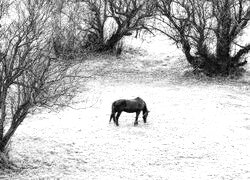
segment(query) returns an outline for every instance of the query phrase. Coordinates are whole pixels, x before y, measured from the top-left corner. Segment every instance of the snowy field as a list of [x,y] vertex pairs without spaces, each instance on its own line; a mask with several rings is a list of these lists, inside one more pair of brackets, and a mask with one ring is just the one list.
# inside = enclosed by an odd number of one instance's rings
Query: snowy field
[[[225,79],[210,79],[202,76],[198,77],[193,76],[188,65],[179,51],[174,46],[159,38],[142,43],[135,40],[130,40],[127,42],[145,50],[137,51],[130,50],[119,58],[106,55],[92,58],[83,65],[87,72],[102,68],[98,74],[86,83],[81,94],[77,96],[80,102],[69,108],[56,112],[44,112],[29,117],[19,129],[13,139],[11,157],[22,170],[15,172],[0,172],[0,179],[68,179],[91,180],[187,180],[191,179],[202,180],[215,180],[250,179],[250,76],[249,72],[239,80]],[[141,116],[138,127],[133,126],[135,114],[122,113],[119,121],[121,126],[117,127],[112,123],[108,124],[111,110],[111,103],[115,100],[121,98],[134,98],[138,96],[142,97],[146,102],[150,111],[147,124],[143,124]]]

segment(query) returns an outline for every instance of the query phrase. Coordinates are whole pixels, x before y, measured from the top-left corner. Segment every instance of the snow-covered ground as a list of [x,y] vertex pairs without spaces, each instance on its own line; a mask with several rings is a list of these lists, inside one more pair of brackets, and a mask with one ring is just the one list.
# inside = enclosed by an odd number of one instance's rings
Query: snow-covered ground
[[[74,109],[68,108],[58,112],[44,112],[29,117],[18,130],[13,140],[11,156],[19,167],[23,167],[21,171],[0,173],[0,178],[13,179],[49,179],[116,180],[120,179],[129,180],[172,180],[195,179],[200,180],[237,179],[250,179],[250,99],[248,74],[239,80],[222,79],[218,80],[193,76],[180,52],[172,45],[160,38],[142,43],[131,40],[130,44],[144,48],[146,51],[134,52],[130,51],[118,59],[108,56],[95,57],[85,63],[82,67],[89,71],[93,71],[101,67],[102,71],[96,76],[85,84],[86,88],[77,97],[81,102],[74,105]],[[133,98],[138,96],[142,97],[146,102],[150,111],[147,124],[143,124],[141,117],[137,127],[132,126],[136,115],[123,113],[120,118],[120,126],[116,127],[113,123],[109,124],[109,120],[111,109],[111,103],[115,100],[121,98]]]

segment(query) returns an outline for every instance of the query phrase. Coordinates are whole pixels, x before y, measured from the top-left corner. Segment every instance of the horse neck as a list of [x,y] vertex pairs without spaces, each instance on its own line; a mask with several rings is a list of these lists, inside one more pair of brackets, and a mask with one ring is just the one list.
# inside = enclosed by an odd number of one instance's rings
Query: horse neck
[[146,104],[145,105],[143,109],[143,113],[144,115],[147,111],[148,113],[148,110]]

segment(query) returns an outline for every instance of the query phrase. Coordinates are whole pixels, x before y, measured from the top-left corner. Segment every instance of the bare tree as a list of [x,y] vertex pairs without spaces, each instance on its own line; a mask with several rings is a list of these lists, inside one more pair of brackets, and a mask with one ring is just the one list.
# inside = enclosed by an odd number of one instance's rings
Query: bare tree
[[[143,30],[149,30],[147,23],[147,18],[152,17],[153,13],[154,4],[152,0],[81,0],[82,3],[86,4],[88,14],[85,19],[86,25],[84,29],[87,33],[87,42],[85,47],[93,46],[99,51],[106,51],[114,49],[118,42],[125,36],[132,35],[133,32]],[[105,25],[111,21],[113,25],[107,29],[105,29]],[[108,37],[107,35],[107,31],[112,31]]]
[[[229,75],[231,71],[235,71],[240,67],[248,63],[244,60],[242,60],[243,56],[250,51],[250,44],[244,44],[239,46],[237,42],[237,38],[242,35],[243,30],[246,28],[250,19],[250,5],[248,0],[158,0],[157,5],[158,13],[157,20],[164,25],[161,27],[157,26],[157,29],[166,35],[182,48],[188,62],[196,69],[200,69],[210,75],[218,74],[223,75]],[[237,44],[237,51],[233,51],[235,46]]]
[[113,1],[115,0],[109,0],[109,4],[110,8],[111,16],[115,21],[118,25],[116,31],[114,31],[111,37],[107,40],[105,45],[107,49],[113,49],[117,42],[125,36],[127,35],[131,35],[132,33],[136,31],[145,30],[150,31],[150,30],[147,25],[147,20],[153,16],[154,10],[154,5],[153,1],[147,0],[142,0],[144,1],[138,0],[119,0]]
[[77,70],[72,63],[58,59],[53,56],[53,50],[51,41],[52,37],[51,14],[53,10],[50,1],[42,0],[38,1],[22,0],[15,3],[16,15],[17,15],[16,19],[12,21],[10,25],[1,28],[0,33],[1,40],[0,45],[1,49],[0,50],[0,155],[3,155],[11,138],[19,126],[24,120],[28,114],[40,107],[62,107],[69,103],[73,97],[77,88],[76,81],[76,74]]
[[80,11],[84,11],[84,7],[82,7],[79,3],[68,1],[70,0],[55,0],[57,1],[53,1],[53,2],[55,9],[53,12],[53,45],[55,52],[57,56],[58,57],[66,59],[74,59],[83,55],[84,51],[82,47],[82,42],[86,33],[86,32],[82,31],[81,25],[85,23],[82,19],[82,14],[80,14]]

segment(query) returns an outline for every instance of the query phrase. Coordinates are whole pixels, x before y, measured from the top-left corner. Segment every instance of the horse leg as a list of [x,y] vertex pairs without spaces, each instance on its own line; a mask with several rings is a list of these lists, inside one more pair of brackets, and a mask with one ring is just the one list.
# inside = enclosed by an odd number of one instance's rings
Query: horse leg
[[114,123],[115,121],[115,113],[111,113],[109,123],[110,123],[113,118]]
[[121,114],[120,110],[117,114],[115,120],[116,118],[116,122],[115,122],[118,127],[119,125],[118,121]]
[[147,116],[146,118],[144,111],[143,114],[143,120],[145,124],[147,122],[147,118],[146,120]]
[[140,112],[141,111],[137,111],[136,114],[135,123],[134,121],[134,126],[138,125],[138,119]]

